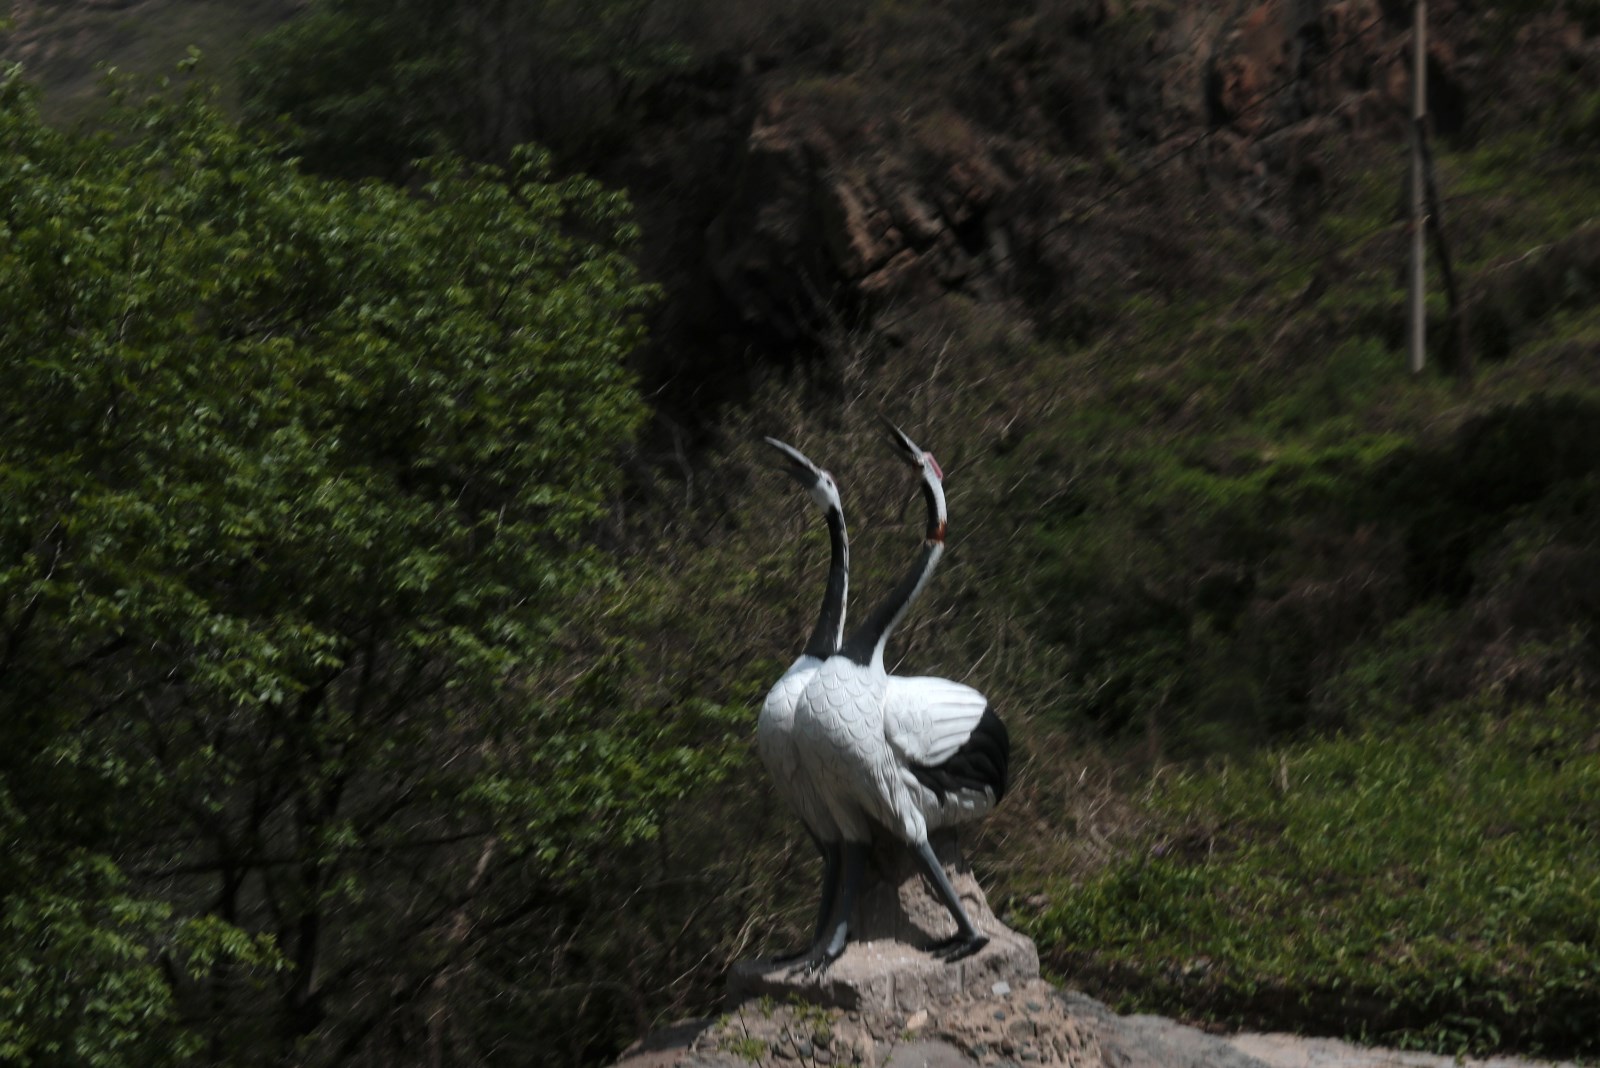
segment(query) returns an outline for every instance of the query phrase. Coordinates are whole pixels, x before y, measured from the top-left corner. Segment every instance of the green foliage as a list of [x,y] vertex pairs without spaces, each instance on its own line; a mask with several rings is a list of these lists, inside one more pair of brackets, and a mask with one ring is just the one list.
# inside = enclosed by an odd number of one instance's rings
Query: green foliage
[[765,1056],[771,1052],[766,1042],[759,1038],[752,1036],[732,1040],[727,1046],[729,1052],[736,1056],[753,1063],[757,1063]]
[[460,147],[449,133],[461,120],[461,100],[465,93],[465,65],[450,16],[450,5],[421,0],[392,3],[317,3],[253,44],[242,69],[245,116],[263,123],[288,115],[296,125],[294,150],[320,173],[351,176],[388,173],[425,156]]
[[[1565,662],[1573,669],[1593,664],[1593,626],[1585,607],[1600,581],[1585,547],[1595,536],[1596,414],[1592,399],[1567,395],[1535,398],[1466,420],[1449,439],[1424,445],[1394,433],[1347,437],[1330,418],[1349,402],[1290,424],[1327,435],[1328,443],[1262,445],[1247,439],[1174,451],[1123,451],[1054,504],[1024,536],[1039,581],[1032,586],[1045,635],[1069,648],[1081,689],[1074,710],[1109,731],[1161,729],[1178,753],[1227,745],[1314,723],[1346,722],[1398,700],[1412,709],[1465,696],[1494,673],[1471,663],[1472,626],[1457,634],[1416,623],[1437,609],[1470,600],[1483,628],[1510,614],[1529,640],[1552,640],[1577,628]],[[1281,400],[1260,409],[1275,424],[1290,402]],[[1390,626],[1407,627],[1414,641],[1395,647]],[[1380,661],[1387,664],[1379,686],[1370,675]]]
[[1073,891],[1034,923],[1058,971],[1106,979],[1129,1003],[1148,1008],[1200,1010],[1225,1021],[1260,1026],[1289,1001],[1300,1024],[1342,1030],[1358,1019],[1368,1038],[1457,1052],[1513,1047],[1592,1056],[1599,1048],[1588,1022],[1600,1008],[1600,824],[1600,765],[1594,716],[1582,702],[1560,701],[1501,713],[1463,707],[1429,722],[1371,728],[1163,778],[1149,800],[1158,831],[1145,848]]
[[10,1064],[156,1065],[178,1063],[196,1049],[196,1039],[181,1028],[170,988],[157,960],[157,947],[183,946],[187,934],[162,905],[130,895],[116,867],[107,859],[78,852],[47,856],[14,809],[5,822],[9,852],[6,875],[7,899],[0,925],[0,944],[5,950],[0,968],[0,1055]]
[[[638,718],[606,691],[528,685],[549,664],[571,605],[602,594],[613,572],[588,541],[617,484],[616,459],[643,411],[622,363],[641,335],[637,312],[650,295],[624,255],[634,234],[622,199],[581,178],[554,182],[541,155],[522,151],[508,171],[436,160],[415,192],[310,179],[221,119],[203,91],[120,101],[103,134],[71,139],[44,128],[15,75],[0,84],[0,342],[8,388],[0,399],[0,717],[10,855],[7,872],[5,1049],[22,1062],[70,1051],[92,1064],[153,1063],[193,1048],[175,1024],[180,1004],[235,1061],[277,1055],[250,1021],[292,1041],[327,1026],[349,1045],[374,1029],[376,1014],[408,1011],[414,1002],[362,998],[370,983],[424,992],[429,975],[473,952],[436,931],[445,918],[508,905],[482,895],[517,864],[561,885],[596,851],[650,835],[657,812],[719,766],[672,732],[718,712]],[[249,970],[270,995],[266,1012],[233,1013]],[[253,935],[269,936],[286,966],[274,971]]]
[[[5,345],[18,383],[5,413],[8,593],[30,620],[59,616],[60,668],[130,634],[162,651],[186,651],[185,690],[283,704],[361,658],[359,636],[390,620],[381,637],[406,656],[444,653],[472,671],[450,688],[504,676],[543,628],[549,606],[585,587],[594,569],[593,555],[555,550],[597,515],[608,481],[606,443],[621,440],[639,412],[618,363],[636,337],[626,261],[560,235],[549,221],[580,212],[591,225],[610,225],[619,204],[581,183],[543,185],[539,161],[528,156],[506,186],[495,173],[442,170],[419,201],[379,186],[342,188],[302,179],[233,133],[193,97],[182,106],[131,109],[121,121],[148,136],[129,148],[29,153],[39,142],[12,143]],[[74,673],[34,669],[42,687],[58,686]]]
[[171,983],[179,976],[197,977],[222,960],[271,970],[279,962],[269,943],[210,917],[176,917],[171,904],[140,893],[112,859],[91,849],[91,828],[104,829],[114,817],[97,809],[95,771],[104,769],[105,757],[90,758],[69,740],[49,738],[46,725],[37,719],[19,740],[13,723],[7,739],[46,746],[39,756],[73,775],[51,775],[19,754],[9,754],[0,786],[0,835],[8,845],[0,869],[5,898],[0,924],[0,1053],[8,1064],[162,1065],[180,1063],[198,1048],[199,1037],[183,1026]]

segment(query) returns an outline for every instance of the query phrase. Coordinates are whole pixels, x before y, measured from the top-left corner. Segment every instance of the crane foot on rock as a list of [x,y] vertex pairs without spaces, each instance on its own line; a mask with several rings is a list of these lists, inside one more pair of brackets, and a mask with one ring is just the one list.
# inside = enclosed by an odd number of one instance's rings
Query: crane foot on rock
[[788,974],[792,977],[809,977],[822,975],[842,954],[842,948],[836,952],[829,952],[824,948],[810,951],[794,961],[788,968]]
[[960,933],[926,947],[927,953],[949,964],[967,958],[981,951],[990,941],[988,936],[980,934],[966,935]]

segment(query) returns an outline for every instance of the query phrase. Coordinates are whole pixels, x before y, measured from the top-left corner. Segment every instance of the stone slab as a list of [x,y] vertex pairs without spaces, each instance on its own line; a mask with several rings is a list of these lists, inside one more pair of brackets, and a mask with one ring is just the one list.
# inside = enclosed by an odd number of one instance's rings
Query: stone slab
[[1580,1068],[1575,1062],[1542,1062],[1513,1057],[1462,1060],[1285,1035],[1213,1036],[1168,1019],[1145,1015],[1123,1016],[1078,991],[1056,989],[1039,979],[990,996],[959,1000],[907,1014],[861,1012],[791,1003],[748,1002],[713,1021],[690,1021],[633,1048],[619,1068],[812,1068],[824,1065],[864,1068]]
[[[763,999],[747,1001],[725,1015],[684,1049],[685,1059],[671,1068],[807,1068],[853,1065],[859,1068],[1131,1068],[1112,1048],[1102,1046],[1101,1032],[1115,1033],[1114,1017],[1107,1026],[1077,1018],[1049,984],[1037,979],[990,996],[960,999],[910,1013],[877,1013]],[[1261,1068],[1229,1049],[1234,1062],[1214,1065],[1174,1061],[1171,1068]],[[1141,1062],[1136,1068],[1170,1068]]]
[[975,921],[992,940],[974,956],[948,964],[904,942],[887,939],[851,943],[841,957],[823,973],[809,975],[788,965],[777,965],[768,960],[740,961],[729,974],[728,991],[732,1005],[763,995],[782,1001],[792,998],[824,1006],[869,1012],[906,1014],[961,998],[989,997],[1039,977],[1038,953],[1032,941],[989,918]]
[[1498,1055],[1485,1058],[1456,1057],[1382,1048],[1364,1047],[1340,1040],[1276,1033],[1270,1034],[1244,1033],[1226,1039],[1233,1047],[1273,1068],[1577,1068],[1576,1062],[1548,1062],[1510,1055]]
[[956,933],[949,911],[936,898],[919,864],[902,844],[884,839],[874,844],[866,885],[851,919],[852,938],[843,955],[821,974],[815,975],[765,959],[738,962],[730,971],[727,988],[731,1005],[765,995],[781,1001],[795,999],[823,1006],[878,1013],[908,1013],[961,998],[988,997],[1039,978],[1038,951],[1030,939],[1008,928],[994,915],[952,832],[935,835],[932,845],[970,919],[991,941],[975,955],[949,964],[915,947],[933,944]]
[[980,1068],[979,1062],[967,1056],[956,1047],[945,1042],[935,1041],[915,1041],[895,1047],[883,1068]]

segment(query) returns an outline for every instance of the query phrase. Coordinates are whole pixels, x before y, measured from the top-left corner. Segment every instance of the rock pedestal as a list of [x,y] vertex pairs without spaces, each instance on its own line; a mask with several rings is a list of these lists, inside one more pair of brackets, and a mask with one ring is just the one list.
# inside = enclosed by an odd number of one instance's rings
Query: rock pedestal
[[906,1013],[963,997],[991,996],[1039,977],[1038,953],[1031,940],[1005,926],[994,916],[969,867],[961,860],[955,836],[936,836],[933,846],[974,924],[991,939],[981,951],[963,960],[947,964],[920,949],[955,933],[955,924],[926,881],[918,864],[901,843],[884,841],[875,847],[864,891],[852,918],[851,941],[843,955],[820,975],[806,975],[764,958],[737,963],[729,973],[728,990],[732,1004],[754,997],[794,998],[820,1005],[851,1010]]

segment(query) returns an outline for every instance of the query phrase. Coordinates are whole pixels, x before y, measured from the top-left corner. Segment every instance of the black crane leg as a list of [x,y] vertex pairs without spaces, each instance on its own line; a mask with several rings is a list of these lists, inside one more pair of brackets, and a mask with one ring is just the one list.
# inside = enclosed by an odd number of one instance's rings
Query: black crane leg
[[830,935],[825,945],[818,945],[807,958],[805,970],[812,973],[823,971],[842,955],[848,940],[849,923],[863,883],[869,846],[863,842],[845,842],[842,847],[842,879],[834,911]]
[[813,933],[812,945],[820,944],[828,931],[828,923],[838,896],[841,866],[841,845],[837,841],[821,844],[824,864],[824,871],[820,902]]
[[957,933],[928,947],[928,952],[948,962],[960,960],[981,950],[990,940],[978,930],[967,914],[929,842],[925,839],[911,848],[920,860],[938,895],[957,924]]
[[791,964],[817,952],[822,945],[828,932],[828,923],[831,917],[839,886],[841,848],[839,842],[825,842],[813,835],[813,840],[823,861],[823,874],[819,906],[811,940],[805,947],[772,958],[774,964]]

